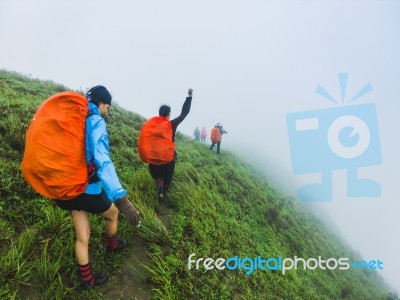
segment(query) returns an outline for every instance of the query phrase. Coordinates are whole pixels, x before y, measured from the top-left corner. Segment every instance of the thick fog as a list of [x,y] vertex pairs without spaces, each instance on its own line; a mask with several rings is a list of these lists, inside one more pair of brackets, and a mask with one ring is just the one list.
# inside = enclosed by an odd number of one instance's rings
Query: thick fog
[[[36,78],[55,81],[73,89],[85,90],[94,85],[103,84],[111,91],[114,100],[123,107],[147,118],[157,114],[160,104],[171,104],[173,117],[178,115],[189,88],[194,88],[192,110],[177,130],[192,137],[195,127],[210,129],[219,121],[229,133],[223,137],[221,149],[233,151],[255,165],[276,186],[289,195],[297,196],[297,189],[304,185],[321,181],[321,171],[327,176],[328,188],[319,192],[331,194],[331,199],[309,191],[309,197],[331,201],[304,203],[318,213],[358,252],[367,260],[378,259],[384,262],[384,270],[376,270],[399,292],[400,243],[396,233],[400,232],[400,194],[399,190],[400,168],[399,116],[400,108],[400,1],[336,1],[239,1],[235,0],[211,1],[55,1],[1,0],[0,5],[0,68],[16,71]],[[347,195],[348,169],[358,171],[358,177],[373,180],[377,183],[355,188],[355,198]],[[340,126],[359,130],[347,136],[347,144],[342,147],[338,141],[345,139]],[[304,153],[316,153],[315,162],[305,158]],[[335,157],[328,149],[336,149],[340,155]],[[323,148],[323,140],[331,147]],[[314,163],[314,170],[305,170]]]

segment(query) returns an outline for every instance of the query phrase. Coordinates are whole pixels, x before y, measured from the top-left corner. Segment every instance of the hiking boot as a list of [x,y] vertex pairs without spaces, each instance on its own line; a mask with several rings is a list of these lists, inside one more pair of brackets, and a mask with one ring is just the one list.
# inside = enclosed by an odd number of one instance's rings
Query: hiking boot
[[119,251],[127,247],[128,245],[128,241],[125,239],[121,240],[117,240],[117,244],[115,248],[112,248],[107,246],[106,249],[107,252],[114,252]]
[[82,288],[89,289],[94,288],[95,286],[104,284],[107,282],[109,277],[108,274],[104,273],[95,273],[97,274],[93,274],[94,280],[94,284],[92,285],[86,282],[82,282],[81,285]]

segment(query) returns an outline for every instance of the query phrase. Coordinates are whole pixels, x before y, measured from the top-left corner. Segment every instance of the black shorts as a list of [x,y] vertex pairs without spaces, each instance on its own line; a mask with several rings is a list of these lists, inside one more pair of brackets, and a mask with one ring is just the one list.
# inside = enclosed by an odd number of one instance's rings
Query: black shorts
[[169,185],[171,184],[172,178],[174,173],[175,165],[175,160],[172,160],[172,161],[166,164],[158,165],[149,164],[149,170],[151,175],[153,179],[162,178],[164,182],[164,184]]
[[54,200],[57,206],[64,210],[73,211],[71,210],[76,210],[80,211],[81,210],[85,211],[89,213],[95,213],[99,214],[105,212],[111,207],[112,203],[107,197],[104,191],[99,194],[88,194],[84,193],[70,200]]

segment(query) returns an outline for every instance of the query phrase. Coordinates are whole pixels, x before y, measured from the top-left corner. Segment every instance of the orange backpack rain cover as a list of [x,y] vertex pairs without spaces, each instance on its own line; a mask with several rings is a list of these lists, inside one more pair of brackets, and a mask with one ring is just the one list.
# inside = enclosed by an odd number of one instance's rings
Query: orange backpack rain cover
[[87,99],[79,93],[73,92],[62,92],[56,94],[49,98],[39,107],[32,120],[27,130],[25,148],[21,169],[25,180],[40,194],[50,199],[69,200],[83,193],[88,183],[88,168],[86,163],[85,142],[85,125],[88,114],[88,108]]
[[221,139],[221,134],[219,128],[214,127],[211,131],[211,141],[214,143],[218,143]]
[[151,118],[146,122],[143,125],[140,132],[138,142],[138,150],[140,157],[143,162],[150,163],[155,165],[159,165],[168,163],[172,161],[174,157],[174,153],[175,145],[172,140],[172,127],[171,123],[167,118],[160,116],[156,116]]

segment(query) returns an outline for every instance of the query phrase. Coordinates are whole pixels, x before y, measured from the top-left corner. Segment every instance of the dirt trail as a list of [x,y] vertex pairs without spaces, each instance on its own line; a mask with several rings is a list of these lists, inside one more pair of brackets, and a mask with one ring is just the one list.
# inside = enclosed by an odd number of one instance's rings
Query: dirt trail
[[[147,271],[143,265],[148,264],[149,260],[147,256],[147,252],[145,242],[135,237],[135,240],[128,245],[127,253],[131,253],[130,257],[127,257],[125,262],[121,269],[120,274],[111,277],[106,285],[99,287],[99,293],[106,299],[123,299],[146,300],[151,299],[151,293],[152,285],[148,282]],[[163,224],[169,229],[171,221],[170,214],[170,209],[161,200],[160,203],[155,210],[157,215]]]

